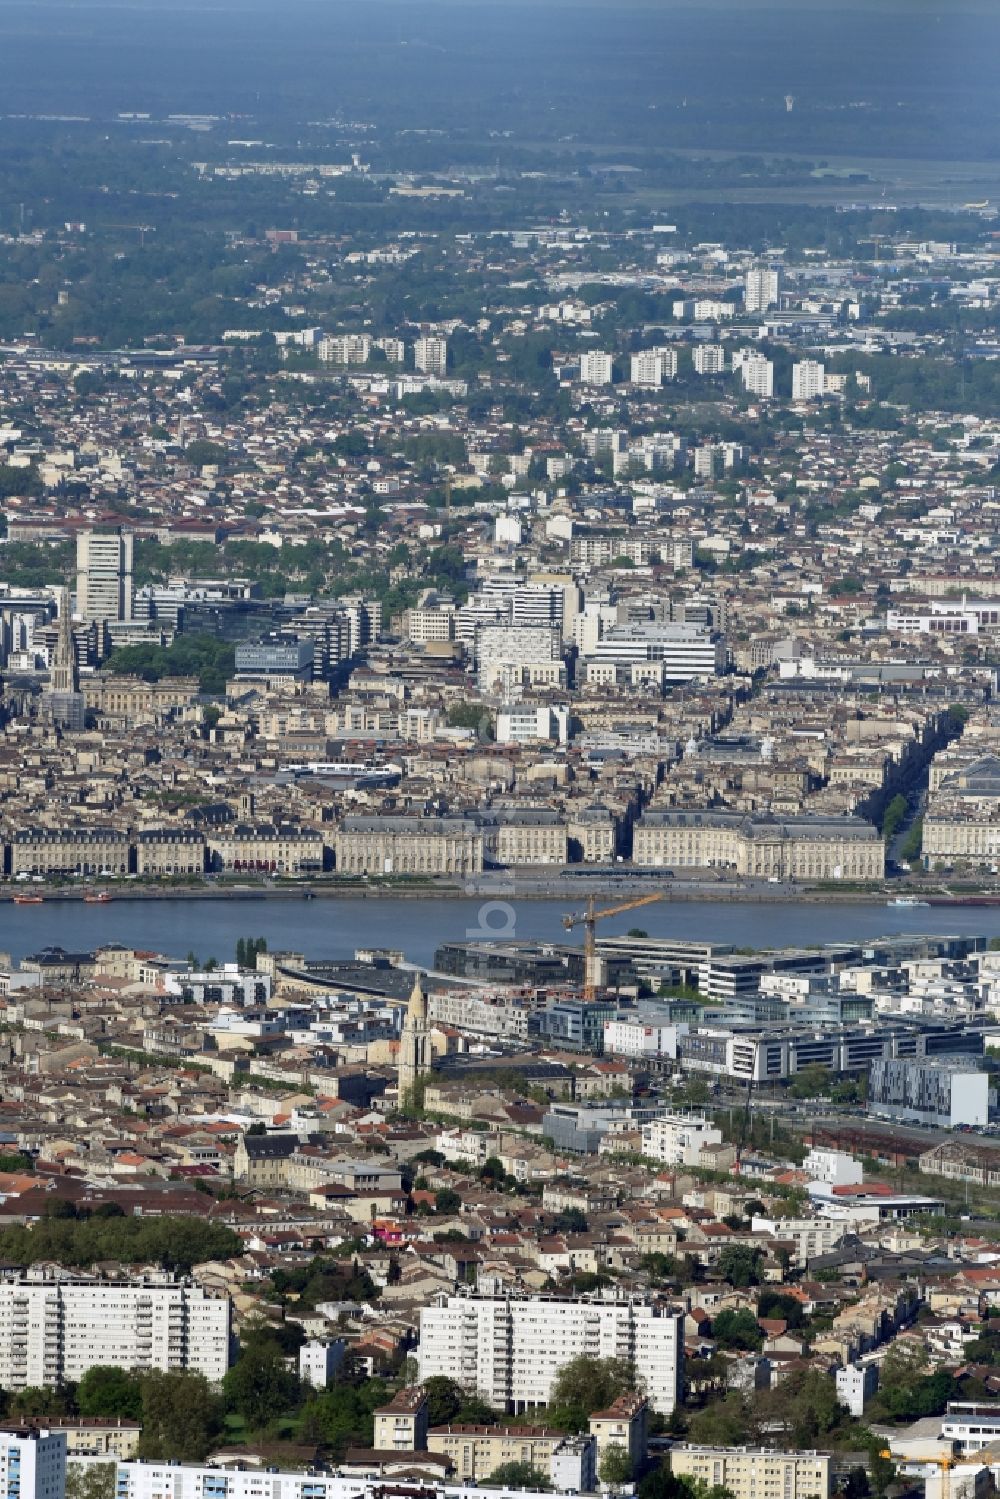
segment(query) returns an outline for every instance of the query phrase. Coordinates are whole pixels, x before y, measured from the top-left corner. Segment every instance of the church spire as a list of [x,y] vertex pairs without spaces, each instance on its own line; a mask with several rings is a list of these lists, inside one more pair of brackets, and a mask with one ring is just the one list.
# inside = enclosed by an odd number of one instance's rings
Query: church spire
[[398,1073],[398,1095],[401,1103],[411,1094],[418,1078],[431,1070],[431,1051],[429,1030],[427,998],[418,972],[408,1003],[400,1039]]
[[71,628],[68,590],[64,587],[59,590],[58,599],[58,630],[57,641],[50,670],[51,691],[58,693],[70,693],[78,690],[77,671],[76,660]]

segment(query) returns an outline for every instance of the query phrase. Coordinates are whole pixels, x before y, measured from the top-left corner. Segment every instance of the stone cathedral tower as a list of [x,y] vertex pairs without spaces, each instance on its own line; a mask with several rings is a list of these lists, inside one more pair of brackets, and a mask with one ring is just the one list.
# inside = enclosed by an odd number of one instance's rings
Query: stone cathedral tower
[[431,1067],[431,1054],[428,1018],[427,1000],[418,974],[413,986],[401,1035],[398,1072],[398,1091],[401,1102],[412,1090],[417,1078],[429,1072]]

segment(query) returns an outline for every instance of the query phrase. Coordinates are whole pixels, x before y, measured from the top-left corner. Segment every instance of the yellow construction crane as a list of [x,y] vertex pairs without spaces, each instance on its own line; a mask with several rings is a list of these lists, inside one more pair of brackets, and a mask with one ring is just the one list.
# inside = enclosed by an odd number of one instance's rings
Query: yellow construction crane
[[624,913],[660,900],[661,893],[648,895],[596,911],[594,895],[588,897],[586,912],[567,915],[563,919],[563,925],[569,931],[582,924],[584,928],[584,952],[585,956],[584,983],[584,998],[591,1001],[595,998],[597,986],[596,923],[600,920]]
[[[951,1499],[951,1471],[956,1465],[954,1452],[938,1456],[929,1456],[919,1459],[924,1463],[936,1465],[940,1469],[941,1477],[940,1499]],[[894,1454],[888,1449],[882,1449],[879,1454],[883,1459],[892,1460]]]

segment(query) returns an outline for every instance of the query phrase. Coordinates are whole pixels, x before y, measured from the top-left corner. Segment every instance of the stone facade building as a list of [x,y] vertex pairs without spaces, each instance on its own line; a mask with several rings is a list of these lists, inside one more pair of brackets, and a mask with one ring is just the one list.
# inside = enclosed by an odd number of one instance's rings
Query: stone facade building
[[338,870],[346,874],[448,874],[463,875],[479,873],[483,867],[483,836],[473,821],[463,818],[425,818],[381,816],[347,816],[336,834],[336,862]]
[[782,818],[721,811],[648,811],[634,827],[633,863],[641,866],[671,868],[724,868],[749,877],[788,880],[824,879],[875,880],[884,877],[884,843],[872,825],[858,818],[802,816]]
[[10,843],[10,873],[15,878],[20,875],[73,874],[118,876],[129,873],[130,843],[126,832],[103,826],[55,829],[41,828],[23,829],[14,833]]

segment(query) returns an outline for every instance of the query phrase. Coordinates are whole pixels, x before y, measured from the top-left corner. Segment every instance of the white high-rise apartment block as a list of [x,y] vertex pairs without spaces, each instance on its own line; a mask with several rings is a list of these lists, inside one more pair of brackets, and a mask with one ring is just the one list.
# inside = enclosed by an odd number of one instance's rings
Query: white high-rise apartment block
[[707,344],[694,347],[692,356],[694,371],[699,375],[715,375],[725,373],[726,369],[726,359],[725,350],[722,345]]
[[647,387],[659,387],[665,380],[675,378],[678,370],[678,355],[676,349],[664,348],[651,348],[632,355],[630,361],[630,381],[634,384]]
[[344,366],[368,363],[371,356],[372,340],[368,334],[342,334],[321,339],[317,347],[317,353],[321,362]]
[[556,1373],[575,1357],[621,1358],[633,1364],[637,1378],[655,1410],[668,1415],[681,1398],[683,1366],[683,1313],[676,1309],[655,1306],[639,1298],[618,1300],[566,1299],[542,1295],[519,1298],[442,1295],[436,1303],[421,1309],[419,1359],[421,1382],[434,1375],[447,1375],[497,1408],[515,1411],[548,1403]]
[[194,1370],[215,1384],[226,1374],[230,1359],[230,1303],[228,1297],[209,1296],[199,1287],[163,1275],[130,1282],[73,1279],[72,1275],[31,1270],[0,1283],[0,1387],[7,1390],[52,1386],[78,1381],[93,1365],[114,1365],[125,1369]]
[[79,533],[77,540],[77,612],[86,622],[124,621],[133,618],[133,537],[131,532],[118,529],[106,532],[86,531]]
[[768,267],[755,267],[746,272],[745,285],[745,308],[747,312],[764,312],[778,304],[781,290],[781,274],[779,269]]
[[659,354],[654,350],[644,350],[631,356],[630,363],[630,380],[633,384],[650,387],[658,387],[662,382],[662,369]]
[[387,336],[373,340],[373,346],[383,353],[388,363],[402,365],[405,361],[405,345],[403,340],[391,336]]
[[584,432],[582,438],[584,449],[588,456],[597,458],[625,451],[628,441],[628,432],[623,429],[595,428]]
[[741,372],[744,388],[747,392],[760,398],[768,399],[773,397],[774,381],[774,364],[761,354],[753,353],[743,361]]
[[254,1467],[228,1468],[188,1464],[165,1459],[124,1461],[117,1464],[116,1499],[375,1499],[376,1491],[381,1492],[381,1485],[333,1473],[318,1474],[306,1469],[292,1471]]
[[[190,1464],[165,1459],[120,1461],[117,1466],[116,1499],[381,1499],[386,1494],[425,1494],[437,1499],[475,1499],[477,1488],[467,1477],[458,1477],[449,1484],[436,1479],[417,1488],[325,1469],[280,1470],[276,1468],[213,1466]],[[592,1479],[583,1479],[587,1470],[584,1454],[592,1450],[593,1437],[566,1438],[551,1455],[551,1483],[544,1488],[503,1489],[528,1499],[546,1499],[553,1487],[560,1493],[593,1493],[595,1485]],[[407,1447],[393,1444],[401,1462],[412,1457],[414,1437],[406,1435]],[[389,1414],[386,1419],[405,1426],[407,1418]],[[472,1445],[489,1443],[489,1437],[472,1437]],[[501,1437],[496,1438],[497,1451],[504,1450]],[[522,1450],[519,1441],[512,1450]]]
[[796,401],[804,401],[822,397],[826,390],[826,382],[825,367],[823,363],[815,360],[804,360],[792,365],[792,398]]
[[426,336],[416,340],[414,347],[414,357],[415,367],[418,372],[437,377],[445,377],[447,370],[447,339],[435,336]]
[[581,383],[592,385],[603,385],[612,383],[613,375],[613,363],[612,356],[604,351],[587,351],[580,357],[580,371],[579,378]]
[[65,1433],[13,1424],[0,1430],[0,1494],[6,1499],[64,1499],[66,1474],[67,1438]]

